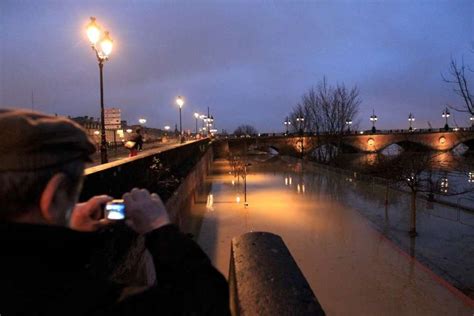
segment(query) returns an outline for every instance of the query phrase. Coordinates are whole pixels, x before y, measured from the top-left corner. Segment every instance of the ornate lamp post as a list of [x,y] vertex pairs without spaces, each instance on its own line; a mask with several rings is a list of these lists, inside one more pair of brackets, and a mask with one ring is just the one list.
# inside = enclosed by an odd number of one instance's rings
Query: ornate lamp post
[[206,125],[207,118],[206,116],[202,114],[202,115],[199,116],[199,117],[202,121],[202,126],[200,130],[201,130],[202,137],[203,135],[204,137],[205,123]]
[[283,123],[285,125],[286,129],[286,134],[284,135],[288,135],[289,129],[290,124],[291,126],[291,122],[287,116],[286,119]]
[[302,126],[304,121],[304,117],[302,116],[300,116],[296,118],[297,122],[298,122],[298,126],[300,134],[303,134],[303,130]]
[[213,123],[214,119],[212,115],[209,118],[208,116],[207,123],[208,121],[207,127],[207,131],[208,135],[212,132],[210,132],[212,125],[213,127]]
[[409,125],[409,130],[410,132],[413,131],[412,124],[415,120],[415,118],[411,112],[408,117]]
[[176,102],[179,108],[179,118],[180,128],[179,130],[181,136],[182,134],[182,108],[184,104],[184,99],[180,96],[178,96],[176,100]]
[[198,130],[198,118],[200,117],[199,113],[195,112],[197,113],[194,113],[195,121],[195,132],[197,138]]
[[378,119],[378,118],[375,114],[373,109],[373,113],[370,117],[370,121],[371,121],[373,126],[372,127],[372,133],[376,133],[375,123]]
[[101,117],[101,143],[100,147],[101,159],[101,163],[108,163],[107,152],[107,146],[105,130],[104,100],[103,83],[103,68],[104,62],[108,60],[113,47],[113,42],[110,37],[108,31],[102,32],[99,26],[96,22],[96,18],[92,16],[86,30],[92,49],[95,53],[98,61],[100,78],[100,95]]
[[449,130],[448,119],[450,117],[450,113],[447,107],[446,107],[444,111],[442,113],[442,117],[445,118],[445,124],[444,128],[447,132]]
[[353,123],[351,119],[347,119],[345,122],[345,125],[346,123],[348,133],[352,132],[351,131],[350,129],[352,124]]

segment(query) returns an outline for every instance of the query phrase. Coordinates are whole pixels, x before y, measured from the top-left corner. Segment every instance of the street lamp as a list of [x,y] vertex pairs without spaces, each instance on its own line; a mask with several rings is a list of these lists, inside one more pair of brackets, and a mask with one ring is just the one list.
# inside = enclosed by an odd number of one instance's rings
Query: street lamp
[[164,125],[165,132],[165,136],[169,135],[168,134],[169,129],[170,131],[170,126],[166,125],[165,127]]
[[378,119],[379,118],[375,115],[374,110],[373,108],[373,113],[370,117],[370,121],[371,121],[373,126],[372,127],[372,133],[376,133],[375,123]]
[[351,131],[350,129],[352,124],[353,123],[351,119],[347,119],[345,122],[345,123],[347,126],[348,133],[352,132]]
[[415,118],[411,112],[408,117],[409,125],[409,130],[410,132],[413,131],[412,124],[415,120]]
[[286,126],[286,135],[288,135],[289,124],[290,126],[291,124],[291,120],[290,122],[288,117],[285,119],[287,120],[282,123]]
[[296,119],[298,123],[299,131],[300,134],[303,134],[303,130],[302,126],[304,121],[304,117],[300,116],[301,117],[297,117]]
[[444,111],[442,113],[442,117],[445,118],[445,124],[444,128],[447,132],[449,130],[448,119],[450,117],[450,113],[447,107],[446,107]]
[[182,121],[181,114],[182,108],[184,104],[184,101],[182,97],[180,96],[178,96],[176,100],[176,102],[179,107],[179,116],[180,128],[179,133],[180,131],[180,135],[182,135]]
[[197,113],[194,113],[195,121],[196,125],[195,126],[195,133],[197,137],[198,131],[198,118],[200,117],[199,113],[195,112]]
[[144,118],[141,118],[138,120],[141,125],[142,123],[142,125],[146,123],[148,121]]
[[471,128],[474,128],[474,115],[470,117],[471,124]]
[[101,117],[101,143],[100,147],[101,157],[101,163],[108,163],[107,152],[107,146],[105,130],[104,100],[103,85],[103,66],[104,62],[108,60],[113,47],[113,42],[110,37],[109,32],[105,31],[103,34],[99,26],[96,21],[96,17],[91,17],[86,29],[87,35],[89,40],[91,44],[92,49],[95,53],[98,61],[100,77],[100,95]]
[[207,133],[209,137],[211,126],[212,128],[213,124],[214,119],[212,115],[208,117],[207,120]]

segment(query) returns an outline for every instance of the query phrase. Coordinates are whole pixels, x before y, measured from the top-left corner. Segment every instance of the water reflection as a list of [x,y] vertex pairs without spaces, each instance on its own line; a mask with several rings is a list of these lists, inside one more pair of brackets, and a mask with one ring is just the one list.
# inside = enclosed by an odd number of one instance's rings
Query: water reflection
[[[390,311],[373,307],[383,301],[393,303],[393,296],[406,297],[405,303],[410,301],[409,297],[417,297],[415,309],[404,311],[409,314],[424,304],[436,304],[442,302],[437,308],[452,311],[452,306],[448,308],[442,304],[452,304],[456,301],[451,297],[440,298],[433,294],[432,288],[426,284],[430,278],[420,277],[420,271],[412,263],[398,257],[398,253],[373,231],[373,227],[401,247],[405,252],[421,261],[456,285],[468,289],[474,285],[474,273],[470,271],[474,263],[474,257],[467,254],[474,252],[474,215],[434,203],[419,202],[418,229],[420,236],[416,240],[408,237],[409,217],[409,196],[388,188],[383,184],[364,181],[364,177],[354,172],[336,173],[311,163],[305,163],[289,158],[281,157],[267,162],[253,161],[252,173],[248,177],[248,198],[251,204],[247,209],[235,201],[241,198],[239,188],[230,185],[233,176],[226,172],[208,179],[212,182],[212,189],[208,196],[213,195],[213,200],[233,202],[228,204],[214,203],[214,212],[206,212],[199,240],[208,253],[216,254],[213,259],[224,273],[228,270],[228,262],[230,238],[252,230],[273,232],[282,236],[309,281],[323,301],[341,305],[338,299],[341,295],[358,298],[352,307],[361,314],[403,314],[398,307]],[[333,314],[351,313],[347,310],[339,310],[335,307]],[[431,310],[427,314],[439,314],[438,310]],[[447,184],[451,187],[451,178]]]
[[208,211],[213,211],[214,199],[213,194],[208,194],[207,198],[206,207]]

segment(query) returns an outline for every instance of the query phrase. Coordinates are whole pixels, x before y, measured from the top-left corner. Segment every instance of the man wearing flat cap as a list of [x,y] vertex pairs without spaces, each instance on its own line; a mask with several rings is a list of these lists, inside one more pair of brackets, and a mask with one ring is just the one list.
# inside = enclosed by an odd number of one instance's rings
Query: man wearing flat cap
[[134,189],[123,196],[131,229],[145,237],[145,245],[153,257],[157,283],[143,292],[123,298],[124,286],[112,282],[105,276],[92,273],[91,265],[92,257],[104,243],[100,228],[110,224],[107,220],[101,219],[102,206],[112,199],[107,196],[96,196],[83,203],[77,203],[82,184],[84,167],[96,149],[82,128],[70,120],[24,110],[0,109],[0,315],[121,315],[206,314],[229,315],[227,283],[222,275],[215,269],[200,247],[170,223],[167,212],[160,198],[146,190]]

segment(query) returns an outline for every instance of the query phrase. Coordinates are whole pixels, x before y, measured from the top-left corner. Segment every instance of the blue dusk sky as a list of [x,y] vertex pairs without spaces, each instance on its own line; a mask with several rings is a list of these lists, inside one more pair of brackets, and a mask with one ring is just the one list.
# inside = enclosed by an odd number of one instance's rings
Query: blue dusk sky
[[[110,32],[115,44],[110,60],[104,65],[106,107],[119,107],[128,123],[137,123],[139,117],[146,117],[148,126],[161,127],[178,123],[178,110],[174,101],[176,95],[184,95],[186,102],[183,109],[183,128],[194,130],[193,112],[205,112],[209,106],[219,129],[233,130],[241,123],[253,124],[260,132],[281,132],[284,128],[282,122],[306,90],[326,76],[330,82],[359,86],[362,102],[358,119],[362,128],[370,128],[369,117],[373,108],[379,117],[378,127],[382,129],[406,128],[409,111],[416,116],[415,127],[426,128],[429,121],[435,128],[444,125],[441,113],[446,104],[460,105],[462,101],[442,79],[441,74],[447,72],[451,55],[474,68],[474,1],[181,1],[121,0],[83,1],[75,0],[41,1],[1,0],[0,5],[0,107],[31,107],[44,112],[75,116],[99,116],[99,77],[98,66],[85,34],[85,27],[90,16],[96,16],[99,23]],[[462,113],[452,113],[459,127],[468,125],[469,117]],[[474,90],[474,72],[470,83]]]

